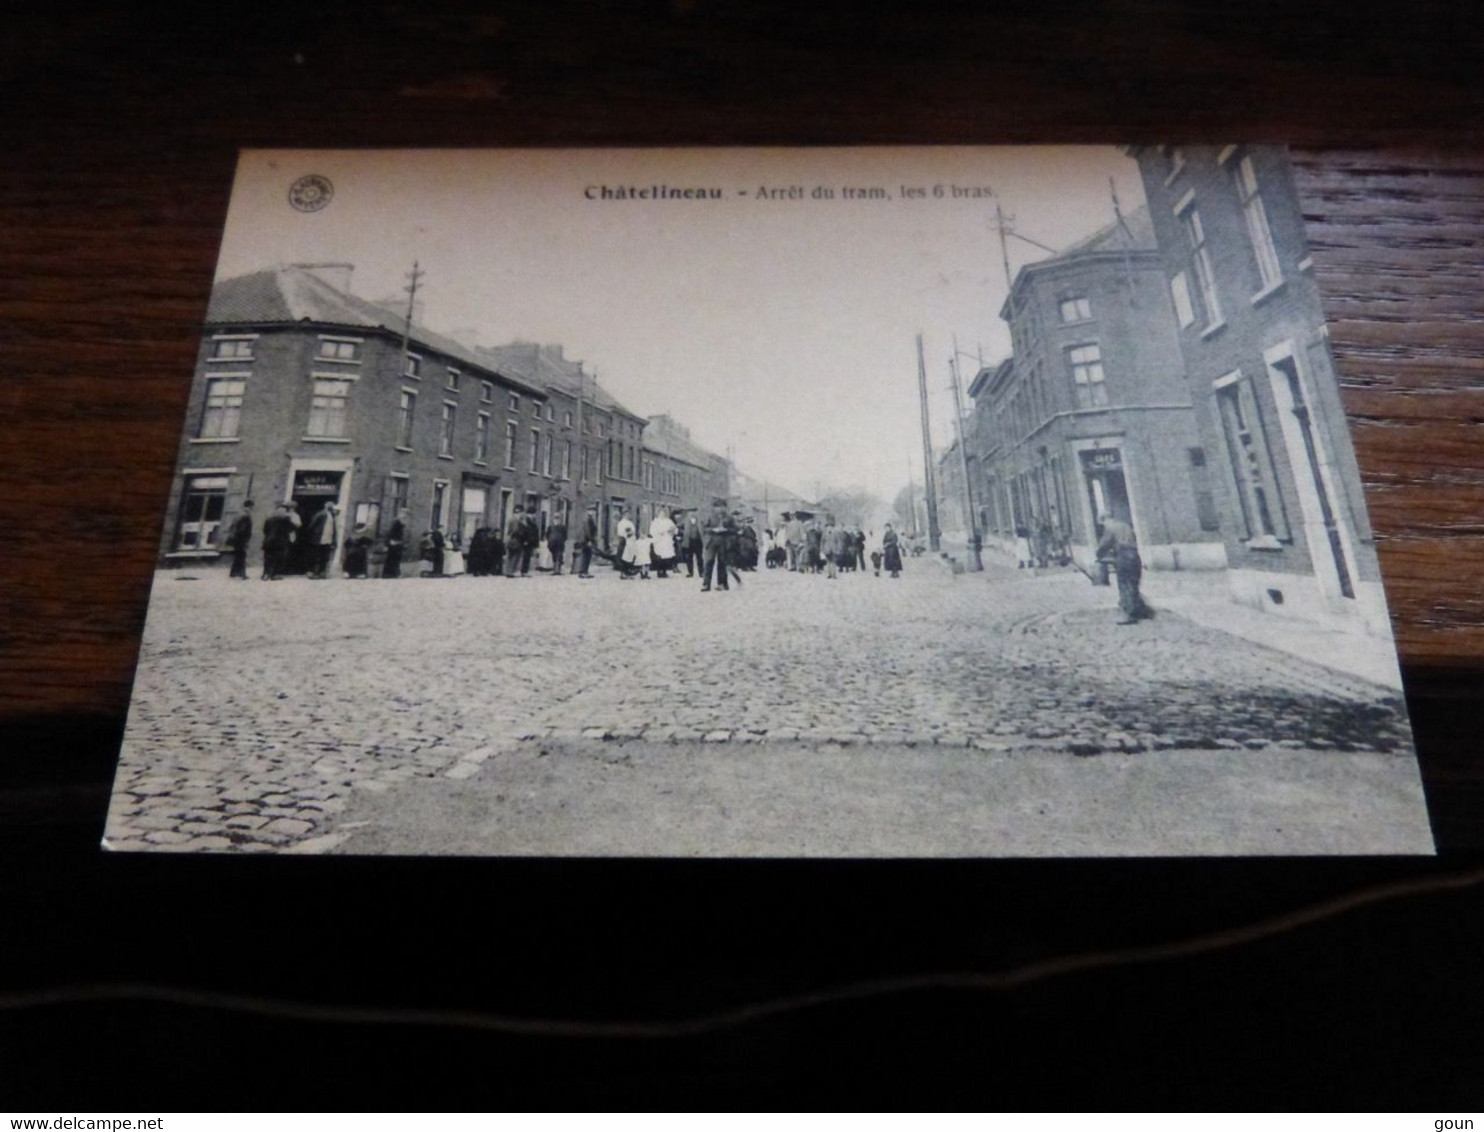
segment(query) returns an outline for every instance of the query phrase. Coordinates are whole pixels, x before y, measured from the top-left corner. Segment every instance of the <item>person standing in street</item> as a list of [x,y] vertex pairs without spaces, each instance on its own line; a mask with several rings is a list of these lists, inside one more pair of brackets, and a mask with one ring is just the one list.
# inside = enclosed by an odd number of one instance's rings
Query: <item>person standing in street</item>
[[368,561],[369,557],[368,551],[373,538],[365,522],[356,524],[352,532],[346,539],[343,559],[345,577],[353,579],[369,577]]
[[577,545],[581,555],[578,575],[579,579],[590,579],[594,576],[590,572],[591,561],[597,541],[596,505],[592,505],[585,512]]
[[899,538],[891,523],[887,522],[885,526],[882,538],[883,563],[891,578],[899,578],[902,570],[902,561]]
[[242,510],[232,524],[225,543],[232,553],[232,558],[229,576],[234,579],[247,580],[246,565],[247,550],[251,540],[253,529],[253,501],[249,499],[242,504]]
[[615,547],[613,560],[618,567],[622,578],[628,578],[633,574],[634,551],[633,544],[636,533],[636,527],[626,508],[621,513],[616,529],[617,543]]
[[529,577],[532,558],[540,542],[540,531],[533,507],[525,513],[521,528],[520,577]]
[[439,524],[435,523],[429,533],[428,538],[430,568],[429,577],[444,577],[446,539]]
[[806,544],[806,530],[803,521],[794,513],[787,513],[784,517],[786,521],[785,530],[785,542],[788,558],[788,567],[791,572],[798,572],[801,568],[800,560]]
[[827,521],[821,539],[821,551],[825,560],[825,571],[827,579],[836,579],[838,575],[838,565],[841,558],[841,531],[834,525],[833,521]]
[[704,533],[701,520],[697,512],[693,511],[685,517],[683,535],[683,553],[688,577],[694,577],[696,571],[703,568]]
[[273,514],[263,522],[263,567],[262,580],[276,580],[280,579],[294,537],[295,527],[289,513],[290,503],[280,503]]
[[670,570],[675,569],[677,556],[676,545],[677,527],[668,510],[660,509],[651,521],[649,531],[651,550],[658,578],[667,578]]
[[1139,620],[1153,617],[1153,612],[1144,601],[1140,592],[1142,565],[1135,534],[1129,522],[1105,513],[1099,517],[1103,533],[1097,548],[1098,558],[1111,558],[1117,574],[1121,617],[1115,624],[1122,625],[1134,624]]
[[521,555],[521,546],[524,536],[524,505],[516,504],[507,526],[505,544],[505,573],[507,577],[514,578],[518,572]]
[[309,578],[320,580],[327,578],[339,537],[338,519],[339,509],[335,503],[327,501],[310,523],[308,535],[313,564]]
[[546,541],[552,560],[552,576],[558,576],[562,575],[562,565],[568,533],[566,524],[558,517],[548,526]]
[[407,512],[401,509],[396,514],[387,534],[387,548],[381,574],[382,578],[399,578],[402,558],[406,539],[406,528]]
[[729,590],[727,557],[729,549],[730,535],[735,529],[735,524],[726,511],[724,499],[717,498],[714,502],[705,527],[704,562],[702,573],[703,582],[702,593],[712,590],[712,579],[714,573],[718,590]]

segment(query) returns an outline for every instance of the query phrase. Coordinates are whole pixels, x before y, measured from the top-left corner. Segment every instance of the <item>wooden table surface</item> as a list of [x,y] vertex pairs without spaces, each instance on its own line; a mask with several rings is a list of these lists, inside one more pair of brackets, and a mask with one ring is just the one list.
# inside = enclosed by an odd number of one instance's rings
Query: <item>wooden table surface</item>
[[[593,909],[654,940],[692,920],[685,899],[736,930],[717,893],[772,900],[824,941],[784,960],[764,908],[741,936],[703,929],[713,966],[683,948],[669,1010],[950,962],[977,967],[1219,928],[1388,879],[1452,876],[1484,848],[1484,770],[1475,718],[1484,669],[1484,98],[1482,18],[1466,3],[1103,3],[908,4],[631,2],[203,6],[160,19],[125,6],[24,5],[0,36],[0,266],[0,480],[0,723],[0,842],[19,864],[0,880],[25,918],[52,910],[59,928],[0,927],[23,988],[87,979],[221,980],[199,955],[171,968],[159,955],[210,941],[241,965],[233,986],[307,994],[304,970],[277,984],[262,957],[277,942],[302,963],[308,936],[343,932],[346,912],[388,907],[369,950],[385,962],[394,944],[426,959],[432,917],[464,966],[480,953],[469,902],[519,915],[520,957],[548,979],[516,985],[464,972],[357,983],[341,968],[329,993],[363,1001],[427,997],[549,1014],[558,962],[567,962],[569,1009],[625,1009],[566,934],[554,957],[526,935],[533,918],[591,939]],[[1439,843],[1439,861],[1097,865],[663,866],[325,862],[298,865],[99,861],[96,846],[237,149],[255,147],[885,144],[1219,140],[1290,142],[1373,519]],[[1153,993],[1239,1013],[1254,1027],[1284,1007],[1265,977],[1293,979],[1299,998],[1327,1017],[1259,1061],[1271,1092],[1205,1094],[1141,1076],[1118,1054],[1108,1079],[1150,1085],[1154,1100],[1294,1099],[1306,1079],[1282,1055],[1345,1071],[1306,1043],[1360,1028],[1374,1037],[1354,1078],[1380,1090],[1371,1063],[1402,1050],[1399,1084],[1444,1104],[1481,1065],[1482,1041],[1429,1040],[1414,983],[1394,972],[1421,917],[1455,1005],[1479,1014],[1484,994],[1462,972],[1481,904],[1474,889],[1384,913],[1370,926],[1395,954],[1361,950],[1342,926],[1328,942],[1372,989],[1371,1008],[1325,997],[1326,969],[1302,946],[1269,953],[1258,998],[1208,1000],[1213,973],[1104,984],[1105,1006],[1085,1017],[1055,991],[1022,1009],[1029,1047],[1056,1056],[1053,1028],[1125,1025],[1121,1005]],[[816,1028],[848,1027],[838,1014],[725,1034],[676,1070],[692,1083],[789,1082]],[[78,1009],[114,1055],[148,1014],[189,1079],[205,1088],[230,1059],[201,1052],[202,1027],[140,1004]],[[666,1072],[643,1054],[596,1054],[577,1060],[595,1096],[639,1097]],[[0,1015],[0,1050],[42,1087],[64,1081],[48,1061]],[[1004,1001],[972,1000],[933,1018],[999,1042]],[[185,909],[213,905],[226,882],[257,903],[249,915],[201,925]],[[69,932],[107,923],[155,941],[113,942],[109,961]],[[921,1000],[897,1000],[866,1019],[894,1032],[920,1023]],[[1177,911],[1144,891],[1145,882],[1202,889]],[[529,1070],[544,1063],[509,1033],[485,1040]],[[884,1036],[868,1063],[833,1054],[836,1071],[893,1065]],[[964,1047],[932,1047],[933,1064],[974,1071]],[[993,915],[969,895],[989,885],[1014,917]],[[210,1034],[247,1059],[245,1039],[225,1021]],[[457,1063],[477,1057],[445,1034],[431,1044]],[[1187,1055],[1221,1061],[1252,1050],[1218,1044]],[[553,880],[591,903],[551,908]],[[1047,1068],[992,1105],[1057,1081]],[[56,1007],[21,1012],[55,1037]],[[1377,1002],[1404,1024],[1382,1041]],[[403,1044],[376,1047],[361,1067],[375,1067]],[[1139,1032],[1152,1043],[1171,1036],[1145,1019]],[[124,1058],[148,1073],[160,1051]],[[327,881],[341,897],[334,916],[323,906]],[[835,918],[820,926],[819,885]]]

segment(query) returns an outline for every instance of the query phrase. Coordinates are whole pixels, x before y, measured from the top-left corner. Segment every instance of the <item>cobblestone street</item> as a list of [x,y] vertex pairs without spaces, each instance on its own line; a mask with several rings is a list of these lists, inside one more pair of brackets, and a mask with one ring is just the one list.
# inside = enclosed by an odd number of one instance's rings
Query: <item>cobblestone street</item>
[[157,577],[107,836],[114,849],[324,852],[655,854],[975,855],[1208,852],[1431,852],[1401,697],[1361,680],[1166,614],[1132,627],[1114,626],[1114,594],[1071,572],[1032,577],[993,565],[982,575],[958,575],[915,561],[901,580],[847,574],[836,581],[761,570],[727,593],[705,593],[685,577],[622,582],[606,570],[593,582],[573,578],[231,582],[221,572]]

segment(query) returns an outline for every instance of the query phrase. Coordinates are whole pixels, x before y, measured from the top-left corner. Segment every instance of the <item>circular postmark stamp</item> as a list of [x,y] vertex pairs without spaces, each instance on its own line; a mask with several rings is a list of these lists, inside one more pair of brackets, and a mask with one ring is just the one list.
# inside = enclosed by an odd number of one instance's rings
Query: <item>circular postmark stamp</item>
[[305,212],[319,211],[328,206],[334,195],[334,186],[328,178],[319,174],[307,174],[297,179],[291,186],[288,193],[288,201],[295,209]]

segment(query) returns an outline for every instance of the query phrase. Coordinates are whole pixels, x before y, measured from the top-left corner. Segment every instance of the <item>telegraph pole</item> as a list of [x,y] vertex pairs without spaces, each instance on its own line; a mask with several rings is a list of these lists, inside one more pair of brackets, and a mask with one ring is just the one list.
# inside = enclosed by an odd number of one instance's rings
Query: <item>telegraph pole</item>
[[940,552],[941,538],[938,514],[930,426],[927,384],[922,335],[918,333],[916,340],[918,362],[921,421],[925,469],[924,493],[927,513],[929,548],[934,554]]
[[415,306],[415,298],[421,278],[427,273],[419,271],[419,263],[415,260],[410,274],[406,278],[410,281],[405,289],[409,297],[402,341],[402,374],[406,373],[409,351],[410,332]]
[[966,528],[969,532],[970,569],[976,572],[983,571],[981,551],[981,536],[978,526],[967,457],[966,442],[958,365],[958,351],[955,337],[954,344],[954,356],[949,360],[954,399],[958,444],[961,459],[964,487],[964,500],[967,522]]

